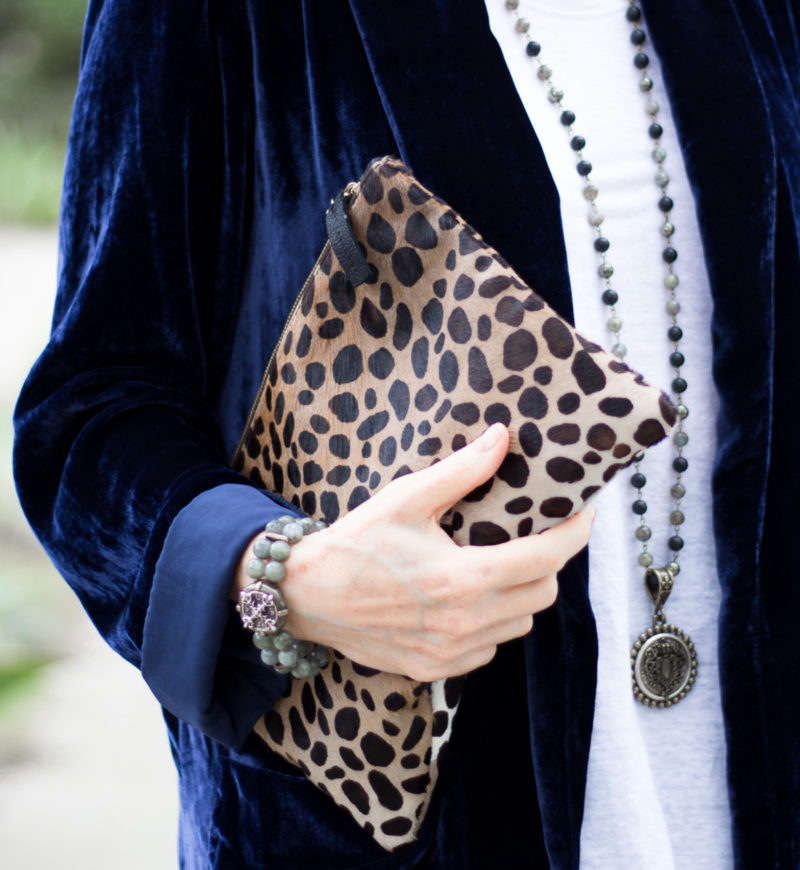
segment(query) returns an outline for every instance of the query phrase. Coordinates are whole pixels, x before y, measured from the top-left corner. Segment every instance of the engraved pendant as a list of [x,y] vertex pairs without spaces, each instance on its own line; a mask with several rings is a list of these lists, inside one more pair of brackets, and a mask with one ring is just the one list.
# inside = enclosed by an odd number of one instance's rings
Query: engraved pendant
[[691,638],[679,628],[671,624],[649,628],[640,635],[631,652],[632,663],[633,693],[637,700],[650,707],[663,709],[674,705],[684,698],[693,686],[697,672],[697,657]]
[[683,630],[672,624],[666,624],[663,605],[669,596],[674,582],[674,575],[668,568],[658,569],[648,569],[645,573],[644,583],[654,606],[653,625],[640,634],[631,651],[632,683],[634,697],[647,706],[661,709],[670,707],[682,700],[691,689],[695,681],[697,673],[697,658],[695,649],[690,637]]

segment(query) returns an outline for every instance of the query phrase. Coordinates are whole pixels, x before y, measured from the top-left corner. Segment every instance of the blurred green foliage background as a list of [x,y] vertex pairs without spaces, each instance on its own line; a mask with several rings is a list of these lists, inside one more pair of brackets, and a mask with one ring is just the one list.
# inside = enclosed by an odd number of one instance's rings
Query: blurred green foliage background
[[0,222],[29,223],[53,223],[57,216],[65,147],[80,55],[80,43],[87,0],[0,0]]

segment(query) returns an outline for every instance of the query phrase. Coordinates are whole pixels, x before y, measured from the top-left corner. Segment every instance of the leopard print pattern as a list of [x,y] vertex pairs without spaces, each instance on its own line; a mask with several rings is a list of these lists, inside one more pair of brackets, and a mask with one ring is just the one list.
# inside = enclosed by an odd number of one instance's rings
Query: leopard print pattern
[[[449,510],[441,524],[458,544],[490,545],[541,531],[570,516],[643,449],[666,437],[676,412],[665,395],[561,319],[461,217],[419,183],[399,160],[384,158],[371,164],[349,199],[350,223],[372,269],[371,280],[354,289],[328,243],[307,281],[270,362],[233,464],[259,485],[281,494],[309,515],[331,523],[397,477],[422,468],[467,444],[494,421],[510,428],[511,448],[496,475]],[[293,681],[287,693],[255,729],[269,746],[298,767],[388,850],[413,842],[435,783],[439,753],[447,741],[460,694],[461,679],[428,684],[368,669],[334,654],[331,666],[313,679]]]

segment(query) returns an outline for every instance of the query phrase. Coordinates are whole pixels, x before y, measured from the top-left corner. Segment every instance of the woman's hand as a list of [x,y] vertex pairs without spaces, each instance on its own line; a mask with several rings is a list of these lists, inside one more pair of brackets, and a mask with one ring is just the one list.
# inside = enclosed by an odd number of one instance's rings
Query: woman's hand
[[[293,547],[281,587],[290,613],[286,626],[293,636],[330,646],[363,665],[425,681],[466,673],[490,661],[499,643],[525,634],[532,628],[533,614],[553,605],[557,595],[557,571],[588,542],[594,511],[591,507],[544,533],[489,546],[456,546],[438,524],[441,516],[454,504],[497,471],[508,449],[508,430],[496,423],[475,441],[429,468],[398,478],[327,529],[306,538]],[[239,589],[251,582],[243,570],[250,552],[249,546],[238,569],[236,585]]]

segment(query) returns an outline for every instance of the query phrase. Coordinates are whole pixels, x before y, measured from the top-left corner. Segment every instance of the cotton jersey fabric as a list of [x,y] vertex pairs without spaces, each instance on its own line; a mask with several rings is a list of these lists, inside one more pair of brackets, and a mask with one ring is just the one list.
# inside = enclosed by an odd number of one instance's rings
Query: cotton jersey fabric
[[[16,412],[15,474],[21,501],[38,536],[110,645],[139,668],[165,706],[181,792],[181,862],[185,868],[301,867],[577,867],[596,682],[596,644],[584,555],[562,571],[558,605],[537,617],[535,630],[468,678],[446,763],[419,841],[405,853],[386,857],[349,817],[247,735],[258,714],[282,691],[286,681],[261,666],[223,597],[245,539],[284,507],[227,468],[273,341],[324,240],[324,208],[377,155],[395,152],[472,223],[564,317],[573,313],[556,187],[490,28],[483,0],[409,0],[391,15],[370,0],[284,3],[93,0],[89,7],[62,202],[59,283],[52,337],[25,384]],[[713,478],[714,529],[720,585],[720,669],[736,867],[795,867],[800,859],[800,762],[796,750],[800,708],[793,686],[800,584],[791,583],[800,466],[793,457],[800,391],[796,360],[800,206],[797,11],[794,1],[699,0],[687,11],[677,0],[644,0],[649,30],[658,53],[697,209],[712,292],[713,375],[720,399]]]

